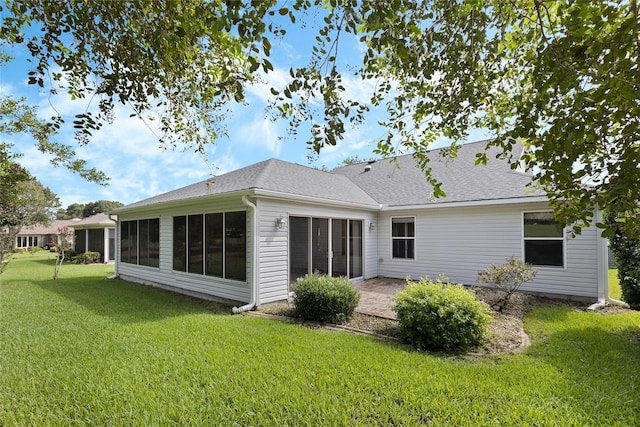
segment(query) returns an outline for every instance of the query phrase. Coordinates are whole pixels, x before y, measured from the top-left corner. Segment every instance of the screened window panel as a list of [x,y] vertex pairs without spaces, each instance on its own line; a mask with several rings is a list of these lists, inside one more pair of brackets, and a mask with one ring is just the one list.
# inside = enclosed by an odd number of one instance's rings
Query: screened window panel
[[188,218],[188,272],[199,274],[203,274],[204,270],[204,258],[203,235],[204,230],[203,227],[203,215],[190,215]]
[[225,278],[246,281],[246,211],[240,211],[238,212],[229,212],[225,214]]
[[223,213],[214,213],[205,215],[205,232],[206,264],[206,269],[205,274],[211,276],[224,277],[223,264],[224,237],[223,218]]
[[187,254],[186,250],[187,246],[187,225],[186,216],[173,217],[173,270],[180,271],[186,271]]

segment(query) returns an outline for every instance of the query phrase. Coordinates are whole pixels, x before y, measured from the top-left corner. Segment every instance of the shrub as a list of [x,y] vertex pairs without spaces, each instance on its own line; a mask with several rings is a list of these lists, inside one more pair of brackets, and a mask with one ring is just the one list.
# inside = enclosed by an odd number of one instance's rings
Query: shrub
[[492,307],[497,307],[500,312],[508,304],[513,293],[517,291],[522,284],[535,278],[537,270],[526,264],[514,257],[508,257],[505,264],[499,265],[492,264],[486,269],[478,273],[476,281],[480,283],[485,283],[503,292],[504,296],[494,303]]
[[633,310],[640,310],[640,239],[632,237],[625,229],[624,215],[608,214],[606,221],[609,225],[616,227],[614,232],[609,236],[611,249],[614,255],[615,263],[618,270],[618,276],[623,299]]
[[26,253],[26,248],[22,247],[18,247],[20,248],[15,248],[14,251],[16,253]]
[[440,279],[434,282],[426,279],[422,279],[416,283],[408,282],[405,290],[398,292],[395,298],[395,305],[392,309],[396,312],[399,325],[399,332],[405,342],[422,349],[433,349],[456,350],[479,344],[485,339],[488,331],[487,327],[491,319],[490,309],[486,303],[479,301],[473,293],[459,285],[444,283]]
[[82,264],[98,263],[100,260],[100,253],[98,252],[84,252],[84,253],[72,256],[71,258],[75,263]]
[[360,297],[358,290],[353,287],[346,277],[329,277],[316,272],[297,282],[293,287],[294,295],[293,303],[295,316],[306,320],[333,323],[342,323],[351,317],[359,301]]

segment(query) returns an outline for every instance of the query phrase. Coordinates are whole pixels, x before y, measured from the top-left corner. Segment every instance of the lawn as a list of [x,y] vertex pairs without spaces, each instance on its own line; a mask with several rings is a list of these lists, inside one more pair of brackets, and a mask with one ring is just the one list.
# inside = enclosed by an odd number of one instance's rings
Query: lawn
[[621,300],[622,298],[621,289],[619,283],[618,275],[617,273],[617,269],[609,269],[608,272],[609,296],[610,297],[617,300]]
[[535,307],[524,321],[533,344],[521,354],[484,358],[430,354],[366,337],[242,315],[231,315],[228,308],[117,280],[105,280],[114,267],[105,266],[63,265],[58,281],[50,280],[54,271],[52,253],[16,255],[0,279],[0,425],[208,425],[308,426],[313,425],[452,425],[623,426],[640,424],[640,313],[621,310],[620,314],[587,313],[559,303]]

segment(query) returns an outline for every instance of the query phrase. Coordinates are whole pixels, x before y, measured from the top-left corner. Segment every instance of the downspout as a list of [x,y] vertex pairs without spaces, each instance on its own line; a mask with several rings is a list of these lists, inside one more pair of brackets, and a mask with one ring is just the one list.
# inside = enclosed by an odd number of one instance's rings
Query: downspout
[[233,307],[231,311],[235,314],[254,309],[258,303],[258,295],[259,291],[258,286],[258,248],[259,240],[258,242],[257,221],[258,223],[257,214],[257,208],[255,204],[249,201],[246,195],[242,197],[242,202],[252,210],[252,230],[253,236],[252,251],[252,269],[251,280],[252,284],[251,289],[251,295],[249,303],[240,307]]
[[[621,301],[616,300],[609,297],[608,278],[608,249],[606,240],[596,232],[597,242],[597,264],[598,286],[598,301],[588,307],[588,310],[594,310],[601,309],[608,305],[615,305],[629,308],[628,304]],[[596,208],[595,217],[596,223],[602,223],[602,212]]]
[[115,247],[114,250],[115,260],[115,266],[114,273],[112,276],[108,276],[107,278],[108,280],[112,280],[118,278],[119,276],[118,272],[118,268],[119,264],[117,258],[117,251],[118,243],[116,243],[120,240],[117,238],[117,231],[118,229],[119,221],[116,216],[116,219],[112,218],[112,214],[108,214],[108,218],[116,223],[115,224],[116,235],[114,239],[114,243]]

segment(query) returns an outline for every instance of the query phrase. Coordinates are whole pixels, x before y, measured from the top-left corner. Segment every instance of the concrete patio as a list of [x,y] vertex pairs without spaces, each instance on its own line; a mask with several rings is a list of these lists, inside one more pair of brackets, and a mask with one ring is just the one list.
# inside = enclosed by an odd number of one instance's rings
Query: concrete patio
[[397,318],[391,308],[393,304],[392,298],[396,295],[397,291],[405,288],[406,280],[402,279],[380,278],[376,278],[354,283],[352,285],[360,291],[360,301],[355,312],[391,319]]

